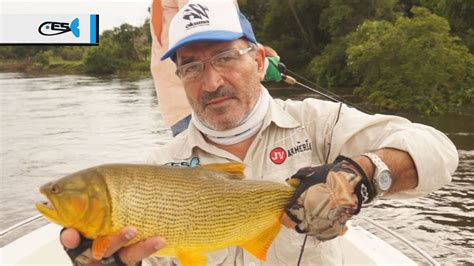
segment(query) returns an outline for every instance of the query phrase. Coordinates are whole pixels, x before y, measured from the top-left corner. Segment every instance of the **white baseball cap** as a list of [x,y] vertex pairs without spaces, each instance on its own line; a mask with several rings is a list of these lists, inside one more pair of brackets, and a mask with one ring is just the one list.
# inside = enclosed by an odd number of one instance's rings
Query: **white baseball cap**
[[191,43],[206,41],[225,42],[232,41],[243,37],[253,43],[257,42],[250,23],[242,13],[237,8],[232,0],[191,0],[175,15],[170,24],[169,29],[169,49],[162,55],[161,60],[169,58],[175,61],[175,53],[178,48]]

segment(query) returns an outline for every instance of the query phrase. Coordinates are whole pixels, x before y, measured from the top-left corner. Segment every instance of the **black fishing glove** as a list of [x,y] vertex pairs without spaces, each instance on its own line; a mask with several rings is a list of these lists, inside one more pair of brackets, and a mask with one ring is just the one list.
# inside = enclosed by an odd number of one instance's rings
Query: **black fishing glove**
[[349,158],[342,156],[338,156],[334,163],[315,167],[307,167],[299,170],[287,181],[291,184],[298,186],[292,199],[285,209],[286,214],[297,224],[295,228],[297,232],[314,236],[320,240],[330,240],[342,234],[346,231],[346,221],[354,215],[358,214],[363,203],[368,203],[374,198],[375,194],[372,187],[363,170],[356,162]]
[[[67,249],[69,248],[64,247],[64,249],[74,265],[77,266],[94,265],[93,263],[94,261],[92,257],[91,247],[92,247],[93,240],[86,238],[81,234],[80,236],[81,238],[79,244],[76,248],[72,249]],[[118,252],[116,252],[111,256],[103,259],[99,261],[98,265],[117,266],[126,266],[126,264],[121,260]],[[140,266],[142,265],[141,261],[136,265]],[[67,228],[62,228],[61,233],[66,229]]]

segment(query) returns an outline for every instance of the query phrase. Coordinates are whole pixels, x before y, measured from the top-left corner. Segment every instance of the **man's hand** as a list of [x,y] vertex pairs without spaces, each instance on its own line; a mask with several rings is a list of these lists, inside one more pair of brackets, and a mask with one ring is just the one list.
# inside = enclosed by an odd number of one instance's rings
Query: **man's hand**
[[364,172],[358,164],[352,160],[343,156],[339,156],[333,164],[328,164],[316,167],[307,167],[300,170],[288,180],[288,183],[298,187],[291,201],[285,209],[285,214],[282,218],[281,222],[286,226],[294,229],[299,232],[314,236],[320,240],[330,240],[344,233],[346,229],[346,221],[359,212],[362,203],[370,202],[374,196],[373,190]]
[[263,47],[265,51],[265,64],[264,68],[265,74],[263,81],[267,82],[268,81],[273,81],[278,82],[282,80],[281,74],[278,68],[278,63],[279,65],[280,58],[276,52],[275,50],[270,47],[266,46],[263,46]]
[[98,256],[91,254],[90,249],[92,241],[81,236],[77,230],[69,228],[62,231],[60,236],[60,240],[69,256],[73,261],[74,265],[106,265],[110,262],[110,265],[133,265],[137,263],[161,249],[166,245],[164,239],[157,237],[153,237],[136,243],[126,247],[122,247],[137,235],[137,230],[132,227],[125,227],[116,234],[110,235],[106,237],[110,244],[103,254]]

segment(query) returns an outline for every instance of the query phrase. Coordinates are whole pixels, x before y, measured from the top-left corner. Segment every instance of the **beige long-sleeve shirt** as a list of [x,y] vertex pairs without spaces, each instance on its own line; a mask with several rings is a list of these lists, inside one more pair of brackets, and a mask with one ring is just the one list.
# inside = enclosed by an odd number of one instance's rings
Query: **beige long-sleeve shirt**
[[[149,161],[153,163],[186,167],[201,164],[236,161],[246,164],[246,178],[271,180],[282,182],[302,167],[318,165],[333,161],[340,154],[351,157],[373,150],[388,147],[406,151],[412,156],[418,173],[418,184],[416,188],[390,195],[393,198],[407,198],[421,196],[436,190],[451,181],[451,175],[458,165],[458,156],[455,146],[444,134],[431,127],[411,122],[401,117],[384,115],[369,115],[341,104],[313,99],[307,99],[303,101],[283,100],[272,100],[262,128],[250,147],[243,161],[237,157],[206,142],[202,135],[191,122],[188,129],[153,154]],[[269,249],[266,265],[296,265],[304,236],[290,230],[283,228]],[[338,238],[321,243],[314,238],[308,237],[301,265],[330,264],[342,264],[342,258]],[[208,265],[260,265],[259,261],[238,247],[232,247],[227,249],[208,254]]]

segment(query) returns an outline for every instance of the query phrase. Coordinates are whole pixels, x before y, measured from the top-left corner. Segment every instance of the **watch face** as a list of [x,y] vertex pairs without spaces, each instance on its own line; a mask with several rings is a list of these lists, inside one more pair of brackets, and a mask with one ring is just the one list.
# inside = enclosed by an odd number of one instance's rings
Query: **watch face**
[[384,170],[386,171],[382,171],[379,175],[378,182],[379,187],[382,191],[386,191],[391,187],[392,181],[392,177],[390,173],[391,172]]

